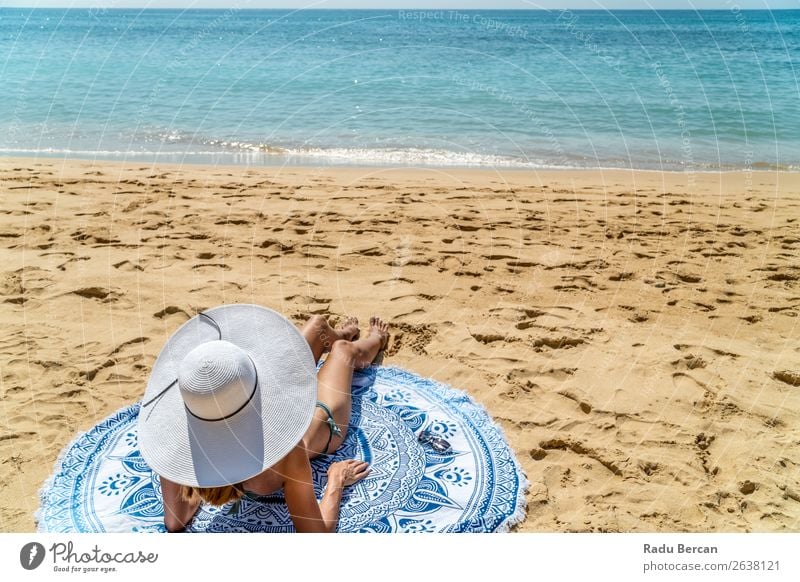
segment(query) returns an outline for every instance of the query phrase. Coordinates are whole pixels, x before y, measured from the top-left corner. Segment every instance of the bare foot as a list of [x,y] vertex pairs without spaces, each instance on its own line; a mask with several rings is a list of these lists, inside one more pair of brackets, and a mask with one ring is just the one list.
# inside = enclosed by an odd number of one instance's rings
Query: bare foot
[[375,335],[379,335],[381,338],[381,342],[379,350],[375,358],[372,363],[375,365],[380,365],[383,360],[384,352],[388,345],[390,335],[389,332],[389,325],[380,318],[376,316],[370,317],[370,336]]
[[338,338],[349,341],[354,341],[358,339],[360,335],[358,320],[356,317],[347,317],[333,330],[338,334]]

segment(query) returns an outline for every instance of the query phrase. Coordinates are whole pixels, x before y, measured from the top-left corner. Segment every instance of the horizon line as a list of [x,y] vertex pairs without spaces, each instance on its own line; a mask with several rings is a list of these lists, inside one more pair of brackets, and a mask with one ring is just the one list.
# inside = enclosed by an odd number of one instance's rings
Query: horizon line
[[[350,8],[272,7],[268,8],[248,7],[204,7],[164,6],[160,7],[144,6],[119,7],[115,6],[28,6],[24,5],[14,6],[0,6],[0,10],[11,9],[50,10],[56,9],[99,11],[152,10],[216,11],[220,10],[255,11],[280,11],[287,10],[296,12],[305,11],[396,11],[400,10],[432,12],[459,12],[476,11],[513,12],[557,12],[561,11],[586,12],[702,12],[730,12],[731,8],[571,8],[567,7],[553,8],[419,8],[412,7],[360,8]],[[800,8],[778,8],[738,8],[739,12],[770,11],[800,11]]]

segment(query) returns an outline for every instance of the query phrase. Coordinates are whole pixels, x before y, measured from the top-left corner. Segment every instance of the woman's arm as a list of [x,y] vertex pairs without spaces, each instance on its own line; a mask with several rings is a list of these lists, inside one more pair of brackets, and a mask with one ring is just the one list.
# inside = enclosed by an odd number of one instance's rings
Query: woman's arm
[[160,477],[164,511],[164,522],[168,532],[181,532],[192,519],[200,506],[200,502],[190,503],[184,500],[181,494],[181,486],[168,480],[163,477]]
[[306,452],[298,446],[286,459],[286,478],[284,490],[287,505],[297,532],[304,533],[331,533],[336,531],[338,523],[340,504],[344,487],[363,479],[369,472],[368,463],[352,460],[333,463],[328,471],[328,483],[322,500],[318,504],[314,491],[310,464]]

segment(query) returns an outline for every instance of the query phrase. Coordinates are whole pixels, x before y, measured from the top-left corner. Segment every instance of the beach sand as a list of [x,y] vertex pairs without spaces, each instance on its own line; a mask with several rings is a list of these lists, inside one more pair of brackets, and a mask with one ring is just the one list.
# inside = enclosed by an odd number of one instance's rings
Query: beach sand
[[168,336],[193,313],[225,302],[251,302],[273,307],[299,322],[310,314],[384,316],[393,322],[394,338],[386,361],[466,390],[487,408],[504,430],[530,480],[528,516],[518,531],[800,531],[800,175],[776,173],[542,172],[431,169],[227,168],[50,160],[0,159],[2,293],[0,315],[4,330],[0,346],[0,531],[32,531],[40,486],[51,473],[59,452],[78,433],[142,395],[151,365]]

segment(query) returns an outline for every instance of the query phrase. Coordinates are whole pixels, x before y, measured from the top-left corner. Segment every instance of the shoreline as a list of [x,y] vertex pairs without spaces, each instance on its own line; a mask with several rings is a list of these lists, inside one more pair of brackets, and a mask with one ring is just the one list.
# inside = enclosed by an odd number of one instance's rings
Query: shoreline
[[800,306],[797,223],[800,218],[800,173],[771,171],[694,173],[641,170],[513,170],[509,168],[250,167],[2,157],[0,167],[4,217],[0,231],[3,295],[0,314],[8,332],[2,344],[0,439],[0,531],[32,531],[39,490],[61,451],[76,435],[142,395],[148,372],[166,338],[194,311],[227,302],[262,303],[299,322],[310,314],[357,315],[363,324],[373,312],[393,321],[393,339],[385,362],[463,389],[486,408],[502,429],[531,481],[523,532],[612,531],[796,531],[800,526],[795,429],[800,421],[800,393],[792,383],[797,373]]
[[131,167],[147,165],[154,170],[161,168],[175,171],[190,168],[200,170],[240,170],[267,172],[273,171],[300,172],[383,172],[424,172],[428,171],[461,174],[536,174],[604,174],[611,173],[634,174],[664,174],[672,176],[700,175],[705,176],[748,175],[771,175],[800,176],[800,170],[772,169],[753,168],[749,169],[703,170],[652,169],[644,168],[569,168],[553,167],[531,168],[507,166],[488,166],[410,165],[332,164],[328,165],[302,164],[249,165],[245,164],[211,164],[196,162],[176,162],[145,160],[122,160],[50,156],[37,157],[0,155],[0,165],[6,163],[12,166],[14,161],[24,164],[32,164],[45,162],[51,165],[71,165],[69,164]]
[[[148,152],[141,155],[141,159],[123,159],[115,151],[107,156],[73,154],[40,152],[38,156],[22,151],[17,156],[17,152],[0,152],[0,160],[48,161],[123,164],[142,164],[178,166],[239,168],[257,169],[292,168],[318,170],[340,168],[361,170],[376,169],[420,170],[431,169],[460,171],[465,170],[507,172],[606,172],[611,171],[680,174],[773,173],[800,174],[800,165],[782,165],[777,167],[766,162],[756,162],[747,167],[708,168],[704,167],[681,169],[665,164],[665,168],[651,167],[631,167],[603,166],[591,167],[544,165],[529,166],[511,161],[507,164],[475,163],[412,163],[389,163],[380,160],[370,163],[363,160],[345,161],[332,161],[326,164],[313,161],[326,158],[312,154],[248,153],[214,152],[187,154],[192,159],[159,161],[159,156],[179,158],[187,153],[158,153]],[[212,160],[216,157],[232,158],[250,156],[284,158],[284,162],[266,163],[262,161],[237,163],[226,161],[218,164]],[[298,161],[294,158],[305,158],[305,161]],[[131,158],[137,155],[132,153]]]

